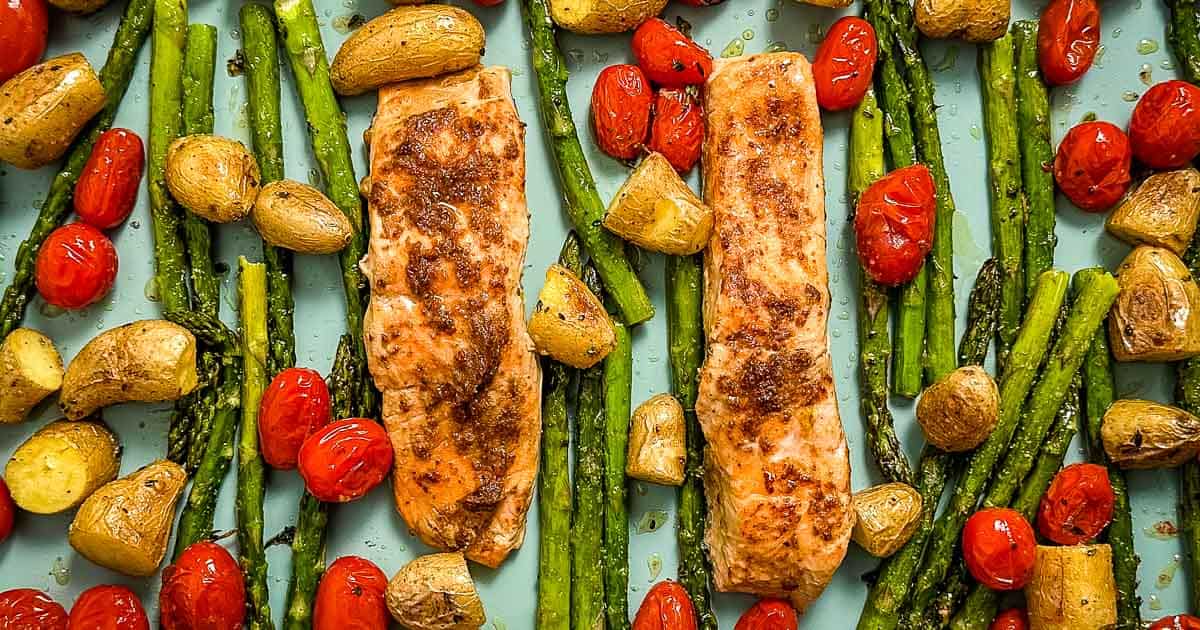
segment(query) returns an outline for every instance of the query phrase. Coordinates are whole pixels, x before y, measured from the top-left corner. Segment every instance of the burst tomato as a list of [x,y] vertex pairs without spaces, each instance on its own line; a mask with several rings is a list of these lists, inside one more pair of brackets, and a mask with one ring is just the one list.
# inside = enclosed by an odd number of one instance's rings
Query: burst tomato
[[828,111],[839,111],[855,106],[861,101],[871,83],[878,50],[875,33],[869,22],[857,17],[848,16],[840,19],[833,24],[818,49],[812,67],[818,104]]
[[1115,499],[1106,468],[1095,464],[1077,463],[1066,467],[1056,475],[1041,501],[1037,518],[1038,530],[1043,537],[1062,545],[1073,545],[1085,542],[1097,537],[1112,520]]
[[859,260],[872,279],[880,284],[895,286],[911,280],[918,272],[932,245],[935,216],[935,184],[929,171],[924,165],[916,164],[892,172],[873,183],[860,197],[854,217],[854,226]]
[[598,146],[609,156],[624,160],[634,159],[641,151],[649,132],[651,111],[654,95],[648,80],[639,67],[628,64],[618,64],[606,68],[600,73],[594,86],[591,101],[592,123]]
[[797,619],[795,611],[788,602],[780,599],[761,599],[740,617],[735,626],[735,630],[797,630]]
[[1129,126],[1129,136],[1134,156],[1142,163],[1156,169],[1172,169],[1185,166],[1200,154],[1200,87],[1178,80],[1169,80],[1154,85],[1140,98],[1133,111]]
[[9,489],[4,479],[0,477],[0,543],[4,542],[11,534],[14,524],[16,508],[11,496]]
[[316,594],[313,624],[313,630],[387,630],[390,618],[384,596],[388,583],[387,577],[373,562],[357,556],[346,556],[338,559],[330,565],[323,575]]
[[135,593],[123,586],[113,585],[101,585],[89,589],[80,594],[70,612],[67,630],[149,630],[149,622],[141,602]]
[[13,76],[37,63],[45,52],[48,30],[48,16],[45,0],[4,0],[0,5],[0,84]]
[[661,88],[655,97],[654,114],[648,146],[650,150],[661,153],[679,173],[684,173],[691,169],[699,160],[704,136],[704,123],[703,114],[700,103],[682,88]]
[[68,616],[65,609],[46,594],[38,590],[27,588],[17,588],[0,593],[0,630],[67,630]]
[[245,612],[245,594],[242,573],[238,564],[224,548],[212,542],[202,541],[189,546],[162,574],[162,588],[159,595],[160,621],[164,630],[239,630],[243,624]]
[[1103,211],[1117,203],[1128,189],[1131,181],[1131,149],[1129,140],[1125,133],[1111,123],[1095,121],[1080,124],[1070,129],[1058,147],[1054,163],[1054,178],[1059,188],[1076,206],[1089,211]]
[[1038,60],[1044,79],[1052,85],[1062,85],[1077,81],[1091,66],[1095,58],[1100,40],[1100,10],[1096,0],[1051,0],[1042,12],[1038,32]]
[[1028,630],[1029,626],[1026,613],[1024,609],[1016,608],[1011,608],[999,613],[993,620],[989,626],[989,630]]
[[296,468],[298,453],[305,439],[315,431],[330,422],[332,413],[329,390],[321,375],[313,370],[305,368],[289,368],[280,372],[272,381],[263,394],[260,406],[259,428],[260,448],[266,464],[278,469],[291,469]]
[[133,210],[142,176],[144,161],[144,151],[141,139],[129,129],[113,128],[100,135],[75,187],[74,208],[82,221],[99,229],[111,229],[121,224]]
[[363,496],[382,481],[392,467],[393,453],[388,436],[379,424],[368,419],[352,418],[334,422],[311,434],[304,442],[299,452],[298,467],[307,489],[316,498],[326,502],[348,502]]
[[1016,590],[1024,587],[1032,576],[1036,555],[1036,539],[1032,527],[1020,513],[1008,508],[989,508],[978,511],[969,518],[963,530],[962,552],[968,570],[977,581],[994,590]]
[[678,87],[703,83],[712,72],[712,57],[708,52],[666,21],[656,17],[641,24],[635,32],[632,39],[633,54],[638,64],[650,80],[661,86]]
[[1196,617],[1188,614],[1180,614],[1161,618],[1152,624],[1148,630],[1200,630],[1200,617]]
[[697,624],[695,612],[687,591],[677,581],[665,580],[654,585],[647,593],[634,619],[631,630],[696,630]]
[[35,281],[39,293],[47,303],[66,309],[81,309],[100,300],[113,288],[118,268],[118,257],[112,242],[96,228],[83,223],[73,223],[56,229],[48,237],[39,251],[35,266]]

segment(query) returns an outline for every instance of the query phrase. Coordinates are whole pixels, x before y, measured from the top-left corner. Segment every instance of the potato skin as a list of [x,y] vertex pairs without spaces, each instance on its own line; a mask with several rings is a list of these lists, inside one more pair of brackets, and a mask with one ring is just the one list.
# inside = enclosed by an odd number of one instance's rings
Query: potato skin
[[1108,328],[1113,355],[1119,361],[1176,361],[1200,355],[1200,289],[1182,261],[1168,249],[1138,245],[1116,269],[1120,292],[1110,312]]
[[923,502],[920,494],[912,487],[897,481],[872,487],[854,494],[853,503],[856,519],[852,532],[852,540],[873,556],[883,558],[891,556],[912,537],[920,520]]
[[21,72],[0,86],[0,160],[22,169],[36,169],[60,158],[87,122],[103,108],[106,102],[106,93],[90,63],[81,53],[71,53],[44,61]]
[[1182,257],[1200,220],[1200,171],[1191,168],[1153,174],[1140,184],[1109,216],[1106,222],[1106,229],[1115,236],[1132,245],[1149,245],[1168,249]]
[[437,553],[418,557],[400,569],[389,582],[385,596],[389,612],[402,626],[411,630],[474,630],[482,626],[486,619],[485,613],[468,570],[464,556],[460,553]]
[[923,34],[934,39],[959,38],[969,42],[980,43],[995,40],[1003,36],[1007,30],[1011,14],[1010,0],[915,0],[915,19],[918,27]]
[[16,328],[0,344],[0,393],[0,423],[14,423],[23,421],[31,409],[62,386],[64,370],[62,360],[51,340],[39,332],[25,328]]
[[916,414],[927,440],[932,444],[948,452],[961,452],[975,448],[989,436],[997,423],[999,411],[999,390],[993,378],[980,366],[965,366],[955,370],[927,389],[918,402]]
[[259,192],[252,211],[252,219],[261,237],[271,245],[302,253],[319,255],[337,253],[347,245],[353,236],[353,227],[342,211],[322,193],[314,188],[292,180],[280,180],[266,185]]
[[75,422],[61,420],[50,423],[36,432],[14,452],[5,469],[5,477],[15,503],[26,511],[41,514],[53,514],[76,507],[103,485],[116,478],[120,464],[120,448],[116,437],[102,423],[90,421]]
[[256,160],[242,143],[222,137],[209,135],[194,135],[176,139],[168,148],[165,167],[165,181],[174,199],[193,213],[215,223],[237,222],[247,216],[258,194],[260,185],[260,173]]
[[632,2],[622,2],[618,0],[551,0],[550,5],[552,19],[559,26],[570,31],[586,34],[619,33],[632,30],[648,19],[659,14],[667,4],[666,0],[636,0]]
[[1200,454],[1200,419],[1185,410],[1147,400],[1116,400],[1108,409],[1102,418],[1101,437],[1105,451],[1112,462],[1125,469],[1165,468],[1178,466]]
[[352,34],[342,45],[336,54],[330,67],[331,80],[336,91],[342,95],[358,95],[385,85],[417,78],[427,78],[479,65],[485,42],[484,29],[477,19],[465,10],[452,5],[399,6],[368,22]]
[[612,324],[602,304],[581,280],[561,265],[553,264],[547,269],[546,278],[528,325],[529,333],[539,354],[548,355],[561,362],[582,369],[596,364],[612,351],[616,342]]
[[630,175],[614,197],[607,210],[603,222],[605,228],[645,249],[675,255],[689,255],[701,251],[707,244],[713,229],[713,212],[692,191],[662,154],[654,152],[646,156]]
[[686,457],[686,427],[683,407],[672,395],[661,392],[640,404],[632,414],[627,457],[626,474],[631,477],[652,483],[677,487],[683,483]]
[[1031,630],[1093,630],[1116,627],[1116,590],[1112,567],[1112,553],[1109,544],[1064,546],[1037,546],[1037,557],[1032,578],[1024,590]]
[[116,403],[133,401],[152,402],[176,400],[195,389],[198,379],[196,364],[196,341],[193,335],[181,326],[165,320],[145,320],[125,325],[102,333],[90,341],[67,366],[60,398],[60,404],[67,418],[73,420],[83,418],[100,408]]
[[49,4],[63,11],[76,14],[83,15],[93,13],[107,6],[110,0],[47,0]]
[[68,531],[68,541],[76,551],[98,565],[133,577],[142,577],[154,574],[164,558],[174,519],[176,503],[187,481],[186,473],[180,465],[166,460],[158,460],[131,474],[104,485],[89,497],[79,510]]

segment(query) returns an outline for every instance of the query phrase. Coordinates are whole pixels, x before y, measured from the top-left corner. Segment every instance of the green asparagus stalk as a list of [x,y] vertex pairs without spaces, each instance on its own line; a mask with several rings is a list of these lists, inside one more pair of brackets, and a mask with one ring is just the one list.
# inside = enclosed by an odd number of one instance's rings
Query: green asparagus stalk
[[1197,610],[1200,605],[1200,578],[1195,577],[1200,574],[1200,464],[1193,460],[1185,463],[1181,470],[1180,529],[1189,562],[1189,601],[1191,610]]
[[1051,144],[1049,94],[1047,87],[1043,81],[1038,63],[1037,42],[1038,23],[1035,19],[1013,23],[1012,32],[1016,63],[1015,87],[1021,172],[1027,204],[1024,243],[1024,274],[1027,297],[1031,296],[1038,275],[1052,267],[1057,239],[1054,232],[1055,222],[1054,183],[1050,166],[1055,158]]
[[[603,527],[605,516],[605,504],[603,500],[605,416],[603,390],[603,365],[598,365],[581,372],[577,413],[577,436],[574,481],[575,486],[570,545],[572,558],[571,609],[571,628],[605,628],[604,554]],[[599,275],[590,263],[584,270],[583,279],[596,296],[603,299]]]
[[75,186],[99,136],[111,126],[136,66],[136,58],[151,29],[154,0],[129,0],[116,31],[104,65],[99,72],[99,79],[106,95],[106,104],[73,143],[60,170],[54,178],[30,233],[17,249],[12,282],[6,287],[0,302],[0,341],[22,324],[26,308],[35,291],[34,275],[36,259],[42,245],[51,232],[66,221],[73,209],[72,203]]
[[1200,16],[1200,9],[1195,0],[1166,0],[1171,13],[1168,29],[1168,40],[1178,61],[1182,77],[1193,84],[1200,85]]
[[[217,29],[211,25],[191,24],[187,29],[182,82],[183,116],[183,135],[212,134],[214,125],[213,93],[217,40]],[[188,255],[195,310],[209,317],[217,318],[219,314],[219,281],[216,275],[212,253],[212,238],[208,221],[188,211],[183,211],[183,232]]]
[[632,341],[629,329],[621,320],[615,303],[610,296],[607,302],[616,338],[616,346],[605,358],[603,364],[603,388],[605,419],[603,441],[604,463],[604,538],[605,606],[608,630],[629,630],[628,600],[629,574],[628,554],[629,536],[627,491],[625,474],[631,410],[632,366]]
[[989,345],[996,332],[1001,285],[1000,268],[993,257],[985,261],[981,267],[976,278],[975,284],[969,297],[966,329],[960,343],[958,355],[959,365],[982,365],[986,357]]

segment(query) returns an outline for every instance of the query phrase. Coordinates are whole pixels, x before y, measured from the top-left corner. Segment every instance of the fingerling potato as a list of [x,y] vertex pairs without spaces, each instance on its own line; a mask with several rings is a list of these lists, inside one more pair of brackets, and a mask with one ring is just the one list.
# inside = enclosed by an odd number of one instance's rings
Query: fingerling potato
[[630,427],[626,471],[626,475],[640,480],[663,485],[678,486],[684,482],[686,454],[686,422],[683,406],[670,394],[662,393],[654,396],[640,404],[632,414]]
[[551,17],[558,26],[570,31],[587,34],[616,33],[632,30],[648,19],[659,14],[667,4],[666,0],[635,0],[628,2],[616,0],[550,0]]
[[50,339],[38,332],[27,328],[18,328],[9,334],[0,345],[0,423],[14,423],[23,421],[31,409],[48,396],[59,389],[62,384],[64,371],[62,359]]
[[12,77],[0,87],[0,160],[22,169],[36,169],[60,158],[87,122],[103,108],[106,102],[106,93],[90,63],[82,54],[73,53],[50,59],[31,67]]
[[172,197],[191,212],[211,222],[224,223],[239,221],[248,215],[259,191],[261,176],[256,160],[243,144],[237,141],[213,135],[194,135],[176,139],[168,148],[165,167],[165,180]]
[[409,630],[475,630],[487,620],[463,554],[455,552],[430,554],[416,558],[400,569],[389,582],[385,595],[388,610],[396,621]]
[[91,421],[75,422],[61,420],[50,423],[36,432],[15,450],[6,467],[5,476],[14,502],[25,511],[40,514],[53,514],[76,507],[101,486],[117,477],[120,463],[120,448],[116,437],[102,423]]
[[675,255],[687,255],[699,252],[705,247],[712,233],[713,213],[692,191],[662,154],[653,151],[642,160],[615,195],[606,212],[603,222],[605,228],[645,249]]
[[317,255],[337,253],[347,245],[353,236],[353,227],[342,211],[324,194],[312,187],[292,180],[282,180],[266,184],[259,193],[252,210],[252,220],[261,237],[269,244],[302,253]]

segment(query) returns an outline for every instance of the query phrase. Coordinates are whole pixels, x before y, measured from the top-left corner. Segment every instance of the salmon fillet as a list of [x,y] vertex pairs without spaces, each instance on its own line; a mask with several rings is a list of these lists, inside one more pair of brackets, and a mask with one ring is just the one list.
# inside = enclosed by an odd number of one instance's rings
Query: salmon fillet
[[717,61],[705,87],[706,136],[703,151],[704,196],[714,212],[714,232],[705,254],[704,318],[707,346],[695,408],[707,441],[704,479],[709,511],[706,539],[717,589],[788,598],[801,611],[820,594],[844,558],[853,523],[848,452],[838,411],[826,329],[830,302],[827,272],[821,126],[809,62],[798,53],[772,53]]
[[530,231],[525,197],[524,128],[511,97],[509,70],[491,66],[433,79],[391,85],[380,90],[378,108],[370,133],[370,248],[361,265],[373,289],[363,328],[370,372],[383,396],[383,418],[395,452],[394,492],[398,510],[414,534],[432,547],[463,552],[471,560],[496,568],[522,541],[537,468],[540,436],[540,371],[525,324],[521,276]]

